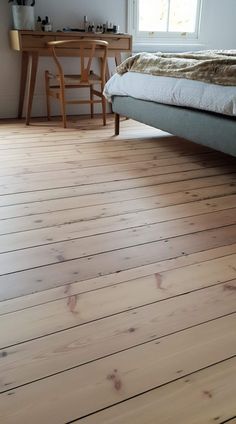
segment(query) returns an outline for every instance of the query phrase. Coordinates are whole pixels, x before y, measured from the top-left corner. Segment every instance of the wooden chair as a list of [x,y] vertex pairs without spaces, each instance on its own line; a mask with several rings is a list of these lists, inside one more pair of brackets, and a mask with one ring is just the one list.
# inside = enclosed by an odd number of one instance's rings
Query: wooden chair
[[[51,118],[50,96],[60,101],[62,117],[64,128],[67,128],[66,104],[90,104],[91,118],[94,116],[94,104],[98,103],[102,103],[103,125],[106,126],[106,100],[103,95],[103,91],[106,80],[107,53],[108,45],[107,41],[93,40],[80,40],[70,39],[72,40],[58,41],[52,41],[47,43],[51,55],[55,63],[57,71],[56,76],[47,71],[45,73],[46,92],[47,104],[47,116],[49,121]],[[63,69],[59,60],[58,57],[61,48],[78,49],[78,57],[80,57],[81,65],[80,73],[71,75],[64,74]],[[75,89],[84,88],[86,87],[90,89],[90,98],[87,100],[66,100],[66,89]],[[95,74],[91,68],[94,57],[100,57],[100,71],[99,75]],[[100,90],[93,87],[97,85],[100,86]],[[95,100],[94,97],[100,98]]]

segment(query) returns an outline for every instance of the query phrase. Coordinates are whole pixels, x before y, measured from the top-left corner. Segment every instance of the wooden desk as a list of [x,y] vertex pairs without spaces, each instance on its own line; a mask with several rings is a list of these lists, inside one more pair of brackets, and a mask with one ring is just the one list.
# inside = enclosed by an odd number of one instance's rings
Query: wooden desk
[[[72,39],[78,38],[78,40],[89,39],[97,39],[106,41],[109,43],[108,52],[108,57],[114,57],[117,66],[121,63],[121,52],[131,53],[132,49],[132,36],[127,34],[123,35],[117,34],[95,34],[79,32],[47,32],[25,31],[12,30],[10,33],[10,38],[11,48],[22,53],[22,55],[20,89],[18,111],[18,118],[22,118],[23,106],[25,97],[27,82],[28,79],[28,90],[26,114],[26,124],[29,125],[29,120],[31,113],[33,99],[38,66],[38,62],[39,56],[48,56],[49,54],[46,44],[47,42],[52,41]],[[64,57],[74,57],[78,56],[78,50],[74,44],[73,48],[69,48],[61,49],[60,55]],[[107,77],[109,77],[109,69],[108,73]]]

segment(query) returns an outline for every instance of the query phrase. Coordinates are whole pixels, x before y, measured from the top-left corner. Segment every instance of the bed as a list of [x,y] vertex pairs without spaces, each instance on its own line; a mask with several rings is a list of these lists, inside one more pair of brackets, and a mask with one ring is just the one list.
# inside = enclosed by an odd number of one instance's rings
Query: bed
[[125,116],[175,135],[231,155],[236,156],[236,86],[222,86],[199,81],[194,81],[160,76],[146,75],[140,73],[128,72],[123,75],[114,75],[106,85],[104,93],[107,98],[112,104],[112,108],[115,114],[115,134],[119,135],[120,125],[120,116]]

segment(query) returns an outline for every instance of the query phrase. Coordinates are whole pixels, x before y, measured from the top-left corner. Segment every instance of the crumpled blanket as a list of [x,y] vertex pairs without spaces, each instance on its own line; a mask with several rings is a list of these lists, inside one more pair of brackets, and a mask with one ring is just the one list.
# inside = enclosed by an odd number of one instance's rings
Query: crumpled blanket
[[236,50],[206,50],[205,51],[178,53],[143,53],[137,54],[125,60],[122,64],[117,67],[117,72],[121,75],[127,72],[135,72],[149,74],[159,76],[165,76],[195,80],[216,84],[228,86],[236,86]]

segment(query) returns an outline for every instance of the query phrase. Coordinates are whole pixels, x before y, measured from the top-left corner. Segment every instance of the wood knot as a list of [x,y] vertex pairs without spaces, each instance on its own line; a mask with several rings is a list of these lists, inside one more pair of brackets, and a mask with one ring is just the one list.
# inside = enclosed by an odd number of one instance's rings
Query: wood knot
[[214,396],[212,394],[210,391],[206,390],[204,392],[203,390],[203,395],[210,399]]
[[64,256],[63,255],[59,255],[55,258],[57,258],[58,262],[64,262],[65,260]]
[[67,305],[70,311],[70,312],[74,313],[78,313],[79,312],[75,310],[77,305],[78,296],[76,295],[72,295],[74,296],[69,296],[67,300]]
[[157,288],[161,290],[165,290],[162,286],[163,278],[161,274],[159,273],[155,273],[155,277],[157,286]]
[[113,373],[109,374],[108,373],[107,380],[112,381],[113,384],[116,391],[120,391],[122,387],[122,383],[121,380],[117,374],[117,369],[115,369]]
[[64,292],[64,294],[68,294],[69,293],[71,288],[71,284],[67,284],[65,287]]
[[236,289],[236,285],[230,284],[226,284],[223,286],[223,290],[226,291],[235,291]]

